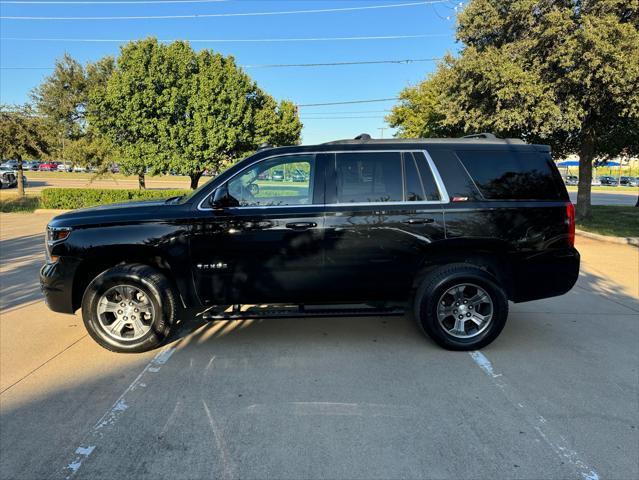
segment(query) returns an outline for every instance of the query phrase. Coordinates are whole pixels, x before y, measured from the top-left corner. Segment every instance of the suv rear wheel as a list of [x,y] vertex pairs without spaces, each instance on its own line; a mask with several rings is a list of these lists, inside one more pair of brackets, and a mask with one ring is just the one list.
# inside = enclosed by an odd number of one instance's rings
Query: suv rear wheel
[[424,278],[417,290],[414,300],[414,316],[420,329],[442,347],[452,350],[474,350],[486,346],[496,338],[504,327],[508,313],[508,304],[506,295],[493,276],[477,267],[467,264],[454,264],[436,269]]
[[150,350],[160,345],[168,336],[175,321],[177,301],[172,287],[166,277],[147,265],[132,264],[117,266],[102,273],[89,284],[83,296],[82,305],[83,321],[90,335],[102,346],[110,351],[136,353]]

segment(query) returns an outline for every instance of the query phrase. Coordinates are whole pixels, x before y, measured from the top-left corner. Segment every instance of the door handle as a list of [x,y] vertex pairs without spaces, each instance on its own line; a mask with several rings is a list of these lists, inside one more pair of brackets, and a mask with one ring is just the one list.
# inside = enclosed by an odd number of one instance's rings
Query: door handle
[[299,231],[317,227],[317,224],[314,222],[292,222],[286,224],[286,228]]
[[410,218],[408,219],[401,222],[407,224],[411,225],[424,224],[434,223],[434,219],[432,218]]

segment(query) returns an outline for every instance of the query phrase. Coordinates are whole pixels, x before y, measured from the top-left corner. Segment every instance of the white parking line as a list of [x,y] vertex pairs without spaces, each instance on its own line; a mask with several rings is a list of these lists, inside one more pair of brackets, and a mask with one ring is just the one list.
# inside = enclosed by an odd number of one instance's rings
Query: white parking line
[[482,353],[478,351],[473,351],[469,353],[474,362],[484,371],[493,382],[503,393],[511,404],[516,407],[527,423],[533,427],[540,437],[554,452],[559,457],[561,461],[571,466],[582,480],[599,480],[599,476],[595,470],[590,467],[584,462],[579,454],[569,446],[568,441],[560,434],[554,431],[543,416],[536,414],[532,408],[526,406],[526,402],[516,389],[508,384],[502,374],[496,373],[490,360]]
[[101,430],[105,427],[114,425],[129,407],[126,396],[139,387],[143,388],[147,385],[143,381],[148,373],[157,373],[161,368],[169,359],[175,351],[175,347],[165,347],[157,353],[153,359],[148,363],[142,371],[124,391],[118,398],[109,410],[99,419],[91,430],[86,434],[83,442],[75,451],[75,457],[64,469],[67,479],[70,479],[79,469],[84,461],[93,453],[97,446],[98,442],[102,436]]

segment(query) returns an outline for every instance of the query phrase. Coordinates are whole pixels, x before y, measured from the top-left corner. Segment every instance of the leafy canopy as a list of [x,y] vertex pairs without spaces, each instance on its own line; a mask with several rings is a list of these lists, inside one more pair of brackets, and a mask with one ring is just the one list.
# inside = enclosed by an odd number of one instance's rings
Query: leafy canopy
[[257,86],[255,82],[237,66],[233,57],[225,57],[210,50],[194,52],[188,43],[179,41],[166,45],[152,38],[123,45],[115,68],[104,88],[91,90],[88,114],[89,123],[120,148],[120,163],[126,173],[142,174],[147,170],[153,174],[171,171],[190,176],[193,189],[205,169],[216,173],[258,147],[264,141],[280,145],[298,142],[301,126],[294,106],[289,102],[277,103]]

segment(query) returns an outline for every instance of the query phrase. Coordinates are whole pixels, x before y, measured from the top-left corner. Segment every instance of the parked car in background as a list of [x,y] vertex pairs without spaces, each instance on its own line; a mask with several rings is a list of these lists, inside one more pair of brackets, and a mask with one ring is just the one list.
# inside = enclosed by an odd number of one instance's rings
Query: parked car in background
[[294,182],[305,182],[307,178],[307,176],[304,172],[300,171],[296,171],[291,177],[291,180]]
[[[18,172],[14,169],[9,166],[1,165],[0,168],[0,188],[9,188],[16,187],[17,185]],[[23,173],[23,184],[26,188],[28,182],[27,178]]]
[[0,164],[0,188],[11,188],[17,186],[17,177],[13,169]]
[[[518,139],[501,139],[484,134],[475,138],[374,140],[367,136],[323,144],[263,149],[234,165],[190,195],[161,200],[103,206],[59,215],[47,224],[46,261],[39,276],[49,309],[70,314],[80,309],[88,332],[102,347],[119,352],[142,352],[156,347],[169,337],[182,307],[199,309],[205,321],[277,317],[320,317],[410,314],[419,328],[446,349],[475,350],[493,342],[506,323],[509,301],[522,302],[561,295],[572,289],[579,275],[579,254],[574,247],[575,211],[547,145],[529,145]],[[299,188],[284,189],[258,182],[261,172],[283,172],[304,163],[310,175]]]
[[282,170],[276,170],[272,172],[271,176],[271,180],[274,181],[284,181],[284,171]]
[[39,171],[56,171],[58,167],[58,162],[49,161],[47,162],[41,163],[39,166]]
[[601,186],[601,182],[597,177],[593,177],[591,181],[591,185],[594,186]]
[[636,177],[625,176],[621,176],[619,179],[619,184],[623,186],[636,186],[635,181],[636,183]]
[[630,182],[629,185],[632,186],[639,186],[639,177],[628,177],[630,178]]
[[565,184],[568,185],[573,186],[578,185],[578,177],[574,175],[565,175],[567,176],[563,177]]
[[41,163],[42,162],[33,160],[23,163],[23,170],[38,171]]
[[69,163],[59,163],[57,166],[57,171],[62,172],[71,172],[72,170],[72,165]]
[[599,179],[601,185],[608,186],[618,186],[618,179],[612,176],[600,176]]
[[6,160],[1,163],[0,166],[9,168],[13,169],[17,169],[18,165],[18,161],[16,160],[10,159],[12,160]]

